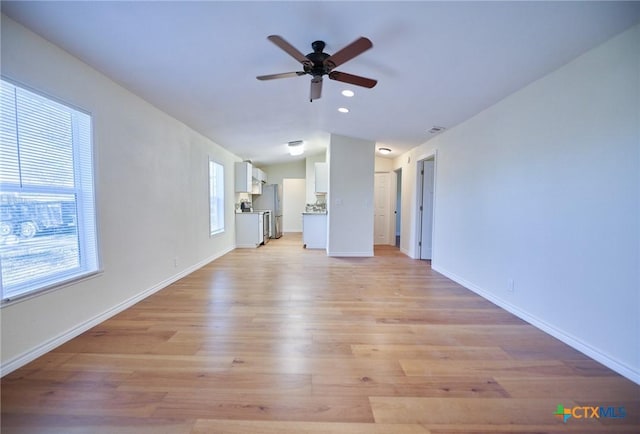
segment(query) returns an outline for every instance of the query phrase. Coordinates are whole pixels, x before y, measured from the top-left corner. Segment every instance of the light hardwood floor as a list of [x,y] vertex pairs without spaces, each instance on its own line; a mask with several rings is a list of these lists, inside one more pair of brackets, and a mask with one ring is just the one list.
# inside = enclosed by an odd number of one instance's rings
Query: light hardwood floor
[[[177,433],[347,434],[548,433],[640,433],[640,387],[435,272],[426,262],[409,259],[392,246],[376,248],[374,258],[328,258],[323,251],[304,250],[299,235],[289,234],[256,250],[236,250],[2,379],[2,433],[92,433]],[[559,403],[565,407],[584,406],[625,407],[626,418],[570,419],[564,424],[554,413]]]

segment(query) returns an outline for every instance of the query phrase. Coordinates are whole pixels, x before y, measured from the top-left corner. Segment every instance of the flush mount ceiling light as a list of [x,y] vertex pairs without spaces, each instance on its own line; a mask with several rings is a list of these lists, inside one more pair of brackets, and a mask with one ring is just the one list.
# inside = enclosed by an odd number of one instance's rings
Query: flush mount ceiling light
[[380,154],[386,155],[391,153],[393,151],[389,148],[382,147],[377,149]]
[[338,107],[338,111],[342,113],[348,113],[349,111],[350,110],[344,107],[340,107],[339,109]]
[[447,128],[439,126],[438,126],[434,126],[429,130],[428,131],[429,133],[434,134],[441,132]]
[[303,142],[302,140],[296,140],[298,141],[294,141],[288,142],[289,155],[294,156],[301,155],[304,151]]
[[346,89],[342,91],[341,94],[346,97],[352,97],[356,94],[351,90]]

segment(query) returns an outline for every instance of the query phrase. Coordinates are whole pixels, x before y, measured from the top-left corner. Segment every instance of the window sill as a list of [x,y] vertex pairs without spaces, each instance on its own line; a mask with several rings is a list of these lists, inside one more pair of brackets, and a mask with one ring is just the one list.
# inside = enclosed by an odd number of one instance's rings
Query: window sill
[[58,283],[47,286],[32,292],[7,298],[2,300],[0,305],[0,309],[32,299],[79,283],[85,281],[101,276],[105,272],[102,270],[98,270],[81,276],[72,278]]

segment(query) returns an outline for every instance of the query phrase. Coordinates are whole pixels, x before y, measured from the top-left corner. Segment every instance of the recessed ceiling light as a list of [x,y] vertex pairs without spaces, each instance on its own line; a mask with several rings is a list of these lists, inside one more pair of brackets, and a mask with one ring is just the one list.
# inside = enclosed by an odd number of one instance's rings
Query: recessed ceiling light
[[348,97],[353,97],[355,93],[351,90],[344,90],[341,92],[343,96]]
[[389,154],[393,151],[389,148],[386,148],[382,147],[378,149],[379,153],[385,155]]
[[338,111],[342,113],[348,113],[349,111],[350,110],[344,107],[340,107],[339,109],[338,107]]

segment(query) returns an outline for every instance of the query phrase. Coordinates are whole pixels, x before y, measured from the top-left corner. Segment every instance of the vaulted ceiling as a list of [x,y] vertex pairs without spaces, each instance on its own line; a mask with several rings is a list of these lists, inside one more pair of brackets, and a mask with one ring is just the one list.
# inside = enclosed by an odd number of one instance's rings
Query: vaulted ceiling
[[[243,158],[262,164],[290,161],[285,143],[294,140],[304,140],[308,155],[324,148],[328,132],[370,140],[393,150],[391,158],[434,137],[428,130],[435,125],[451,128],[627,28],[640,20],[640,2],[474,2],[316,1],[283,2],[211,1],[22,2],[2,1],[2,12],[99,70],[138,95]],[[312,51],[311,43],[316,40],[326,41],[325,52],[331,54],[363,35],[371,40],[374,47],[335,69],[379,80],[373,90],[325,79],[322,98],[309,103],[310,75],[259,82],[255,76],[301,70],[301,64],[266,39],[271,34],[280,35],[304,54]],[[340,95],[345,88],[356,92],[352,99]],[[349,113],[338,113],[339,106],[349,108]]]

